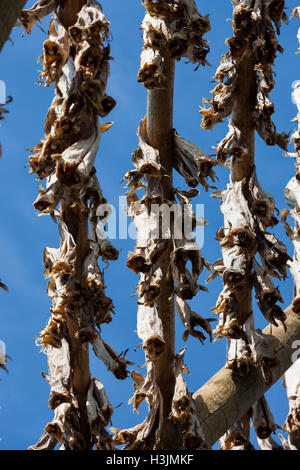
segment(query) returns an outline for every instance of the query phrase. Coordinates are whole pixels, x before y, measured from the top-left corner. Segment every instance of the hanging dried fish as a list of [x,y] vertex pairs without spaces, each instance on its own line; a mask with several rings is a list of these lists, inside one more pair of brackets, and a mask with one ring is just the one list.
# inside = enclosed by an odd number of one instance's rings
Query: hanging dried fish
[[258,443],[260,450],[266,451],[279,450],[283,450],[283,447],[279,444],[270,436],[269,438],[265,439],[263,439],[257,438]]
[[32,29],[36,22],[39,22],[43,18],[53,12],[57,7],[61,0],[40,0],[34,4],[30,9],[23,10],[19,18],[26,31],[26,32],[30,34]]
[[[300,192],[299,175],[300,153],[300,106],[299,83],[296,83],[292,96],[298,112],[295,120],[297,123],[297,128],[293,134],[291,139],[294,144],[295,153],[287,154],[295,158],[296,175],[290,180],[285,189],[285,198],[287,203],[292,210],[288,210],[284,211],[282,220],[285,224],[287,234],[293,242],[294,248],[294,254],[293,258],[289,263],[289,268],[293,277],[294,283],[294,297],[292,305],[295,313],[299,314],[300,310],[300,243],[300,229]],[[289,402],[289,412],[284,427],[288,434],[287,442],[284,437],[280,436],[284,450],[300,450],[300,359],[297,359],[284,375],[284,385],[286,389]],[[293,229],[286,221],[289,212],[295,221],[295,225]],[[292,17],[300,16],[300,6],[293,10]],[[300,45],[300,28],[298,34],[298,40]]]
[[[1,103],[0,110],[0,121],[4,119],[3,115],[7,114],[9,111],[1,106],[6,105],[13,101],[11,96],[10,96],[5,103]],[[2,155],[2,147],[0,142],[0,159]]]
[[277,321],[279,321],[285,326],[286,315],[280,306],[276,305],[277,301],[284,303],[283,302],[281,295],[279,291],[275,286],[271,278],[258,263],[254,260],[253,267],[254,265],[254,285],[258,302],[259,307],[267,321],[277,327],[278,326]]
[[183,430],[183,440],[184,448],[188,450],[194,450],[207,449],[204,435],[197,417],[196,408],[190,393],[188,391],[186,383],[183,377],[183,372],[188,372],[184,364],[184,357],[185,349],[183,349],[176,355],[175,362],[175,372],[176,382],[172,405],[171,418],[177,426],[181,426]]
[[[275,30],[279,34],[281,22],[287,23],[287,17],[284,11],[284,1],[275,9],[273,0],[252,3],[252,0],[231,0],[234,6],[233,23],[234,36],[227,39],[230,52],[225,55],[219,68],[216,73],[216,78],[219,83],[213,91],[213,100],[204,100],[210,105],[209,109],[200,109],[203,116],[202,127],[210,130],[218,122],[222,122],[223,118],[229,116],[234,109],[235,98],[240,89],[238,78],[244,59],[251,57],[251,63],[255,73],[257,82],[255,93],[256,104],[253,108],[253,122],[258,133],[268,145],[277,145],[286,150],[288,141],[288,134],[278,134],[271,117],[274,112],[274,106],[269,97],[270,93],[275,86],[272,67],[278,51],[282,53],[282,49],[277,40]],[[240,158],[248,152],[238,124],[231,119],[229,134],[218,146],[218,157],[223,163],[228,155]]]
[[[228,134],[217,147],[217,160],[222,164],[230,156],[230,183],[225,191],[218,191],[214,195],[222,198],[221,209],[224,215],[224,227],[216,233],[222,249],[223,261],[215,264],[215,271],[210,280],[220,273],[223,278],[224,288],[219,297],[214,312],[220,315],[218,328],[214,331],[219,337],[228,336],[230,346],[227,364],[238,372],[239,368],[237,360],[241,360],[241,372],[249,367],[247,351],[248,345],[243,326],[252,313],[252,294],[251,289],[254,285],[259,306],[266,319],[276,326],[278,321],[284,324],[285,314],[276,301],[282,301],[280,293],[269,276],[280,278],[286,278],[286,266],[289,259],[286,247],[272,234],[265,231],[269,227],[273,227],[278,222],[274,214],[276,209],[274,199],[262,189],[257,179],[254,158],[254,147],[255,129],[269,145],[279,144],[284,149],[287,145],[288,134],[278,134],[270,116],[275,111],[268,95],[275,85],[272,68],[277,52],[281,50],[276,37],[282,21],[286,21],[283,1],[274,10],[274,1],[254,2],[247,0],[233,0],[233,36],[226,40],[230,50],[222,59],[221,64],[216,73],[216,79],[220,82],[213,91],[213,99],[209,100],[210,108],[200,110],[203,116],[202,125],[203,129],[210,129],[224,118],[230,115]],[[255,257],[257,253],[261,256],[262,268],[257,262]]]
[[252,364],[251,355],[251,351],[249,346],[247,343],[246,339],[242,338],[236,339],[232,339],[228,338],[227,343],[226,366],[230,369],[236,374],[243,376],[247,375],[249,372]]
[[198,339],[203,343],[206,338],[204,334],[200,331],[195,329],[198,325],[205,330],[212,342],[212,330],[210,324],[215,319],[206,319],[192,310],[187,302],[177,295],[175,299],[177,311],[182,322],[185,328],[185,331],[183,335],[183,340],[187,341],[189,335],[190,335]]
[[251,350],[251,356],[255,367],[260,368],[266,384],[271,384],[273,381],[273,376],[272,369],[278,366],[278,361],[275,357],[274,348],[271,347],[268,336],[263,333],[260,329],[255,329],[253,316],[250,316],[248,320],[244,323],[244,329],[247,339],[249,345]]
[[140,405],[145,399],[148,407],[148,414],[144,422],[138,425],[133,428],[121,431],[117,429],[111,429],[115,432],[114,441],[115,445],[121,445],[126,444],[123,449],[128,450],[146,450],[150,448],[156,448],[159,444],[159,436],[154,432],[155,426],[155,422],[158,416],[161,416],[162,408],[162,397],[154,376],[154,367],[153,362],[147,362],[147,374],[144,379],[138,372],[132,372],[132,377],[135,383],[134,385],[135,391],[134,396],[130,399],[129,403],[133,402],[134,411],[137,412]]
[[199,147],[180,137],[176,131],[174,133],[174,142],[175,146],[174,151],[174,167],[184,178],[189,187],[195,187],[202,184],[207,192],[210,187],[207,182],[207,178],[210,178],[214,183],[216,179],[216,176],[213,169],[216,163],[212,158],[207,156]]
[[128,376],[125,354],[118,355],[100,336],[101,324],[111,322],[114,310],[113,301],[106,296],[103,271],[98,264],[99,255],[103,261],[118,259],[119,251],[105,238],[103,228],[109,214],[96,174],[94,165],[101,134],[111,127],[112,123],[99,125],[98,118],[106,116],[116,104],[114,99],[106,95],[106,88],[109,71],[110,48],[107,42],[109,35],[109,23],[106,19],[99,4],[94,0],[67,2],[40,0],[31,9],[23,11],[19,18],[28,34],[36,22],[53,11],[55,15],[50,24],[49,36],[45,43],[42,57],[43,67],[40,79],[47,86],[55,83],[55,95],[46,118],[44,139],[33,150],[29,160],[31,172],[36,173],[39,179],[47,178],[46,189],[41,186],[39,195],[34,203],[34,208],[44,214],[49,214],[59,223],[60,245],[58,249],[46,248],[44,253],[45,277],[50,279],[48,286],[48,295],[52,300],[51,315],[47,326],[43,329],[39,340],[48,357],[49,376],[45,376],[51,388],[49,407],[54,410],[54,418],[45,428],[45,433],[32,449],[37,450],[53,449],[58,444],[63,450],[113,449],[112,437],[105,429],[109,422],[113,411],[106,396],[103,385],[91,376],[89,369],[89,341],[94,351],[116,378],[124,379]]

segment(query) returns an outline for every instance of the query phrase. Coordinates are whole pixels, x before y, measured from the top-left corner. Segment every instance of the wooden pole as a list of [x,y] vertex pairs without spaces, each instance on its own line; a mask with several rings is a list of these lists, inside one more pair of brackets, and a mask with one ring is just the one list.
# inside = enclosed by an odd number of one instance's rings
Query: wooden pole
[[[164,353],[155,362],[155,379],[158,385],[163,398],[163,420],[160,439],[162,448],[170,450],[178,448],[179,433],[174,424],[169,418],[170,415],[175,384],[175,370],[174,366],[175,352],[175,319],[174,298],[173,293],[174,289],[172,276],[168,275],[170,256],[165,256],[163,265],[161,267],[164,274],[164,278],[161,284],[161,294],[156,302],[158,314],[163,326],[163,330],[165,345]],[[173,105],[175,61],[166,55],[164,65],[164,74],[166,78],[167,86],[163,89],[148,90],[147,95],[147,131],[148,141],[150,145],[159,151],[160,161],[164,174],[161,180],[162,194],[165,199],[169,200],[173,200],[173,124]],[[171,239],[167,250],[171,253],[172,246]]]
[[[86,407],[87,395],[90,383],[89,352],[88,343],[82,344],[76,334],[78,330],[78,323],[80,316],[80,312],[78,312],[78,317],[74,319],[67,319],[67,327],[69,335],[71,356],[70,356],[73,373],[73,383],[74,393],[77,398],[80,412],[80,431],[84,438],[87,444],[90,440],[90,431]],[[73,208],[76,197],[74,191],[70,191],[69,199],[62,201],[61,210],[61,214],[62,220],[66,223],[69,233],[73,236],[76,246],[76,259],[75,263],[76,271],[76,276],[79,282],[82,282],[84,260],[88,254],[89,249],[88,232],[88,213],[83,211],[77,206]],[[68,0],[62,3],[58,14],[65,28],[72,26],[77,21],[77,15],[86,1],[78,0],[72,2]]]
[[267,386],[260,370],[256,369],[252,369],[249,374],[243,377],[235,374],[229,369],[225,367],[218,372],[204,385],[193,395],[195,401],[198,417],[206,439],[207,444],[211,446],[239,419],[244,416],[252,405],[261,398],[272,385],[280,378],[292,364],[292,357],[295,352],[295,342],[300,340],[300,316],[294,313],[291,307],[288,307],[285,312],[287,316],[286,324],[287,328],[286,333],[282,325],[277,328],[269,324],[263,331],[264,334],[269,335],[270,342],[275,358],[279,361],[279,365],[272,370],[274,374],[274,381]]

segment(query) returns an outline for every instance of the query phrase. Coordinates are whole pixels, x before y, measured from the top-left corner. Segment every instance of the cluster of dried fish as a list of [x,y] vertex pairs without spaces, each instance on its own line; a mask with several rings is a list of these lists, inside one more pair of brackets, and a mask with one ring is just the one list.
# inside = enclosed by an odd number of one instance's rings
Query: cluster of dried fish
[[272,450],[268,447],[272,446],[275,448],[282,448],[273,438],[272,433],[276,432],[277,426],[274,421],[274,418],[272,414],[265,398],[263,397],[253,405],[249,413],[241,420],[234,424],[225,434],[220,440],[221,448],[223,450],[255,450],[249,439],[249,431],[248,426],[250,417],[252,420],[252,425],[254,428],[256,433],[259,446],[262,450]]
[[[217,191],[213,196],[221,198],[221,210],[224,215],[224,226],[217,231],[217,239],[221,244],[222,258],[215,263],[214,272],[209,279],[222,275],[224,287],[213,310],[219,317],[219,325],[214,332],[218,338],[227,337],[227,366],[239,375],[245,375],[253,365],[261,370],[267,384],[271,384],[273,379],[272,369],[278,364],[267,338],[260,330],[255,328],[252,307],[252,290],[254,286],[258,305],[266,320],[276,327],[281,322],[285,328],[286,315],[277,302],[282,302],[281,294],[271,278],[285,279],[288,257],[286,247],[272,234],[267,231],[278,223],[274,213],[276,209],[274,199],[262,189],[256,175],[254,155],[255,129],[268,145],[279,145],[283,150],[287,148],[288,134],[278,134],[271,117],[275,109],[268,96],[274,87],[273,71],[272,67],[278,51],[282,51],[277,39],[282,21],[286,21],[284,1],[265,0],[233,0],[233,35],[226,42],[230,49],[222,59],[221,64],[216,73],[216,79],[219,83],[213,91],[213,98],[207,101],[211,107],[201,109],[203,129],[212,129],[214,125],[230,115],[228,135],[217,146],[217,161],[223,165],[229,156],[230,182],[225,191]],[[264,398],[220,440],[223,449],[249,449],[249,423],[251,415],[259,440],[269,439],[275,428],[274,421]],[[258,254],[260,263],[256,258]]]
[[[0,107],[0,120],[3,120],[4,118],[4,116],[3,115],[9,112],[5,109],[6,108]],[[2,147],[0,143],[0,158],[2,155]]]
[[[55,83],[55,95],[46,118],[44,139],[32,151],[29,164],[32,173],[36,173],[39,179],[47,179],[46,188],[40,187],[40,193],[33,206],[42,214],[49,214],[59,223],[60,249],[46,248],[44,253],[45,277],[50,279],[48,286],[48,295],[52,300],[51,315],[47,326],[43,329],[39,340],[48,357],[49,375],[45,376],[51,388],[49,407],[54,410],[54,419],[46,426],[44,435],[32,449],[53,449],[58,442],[61,449],[109,449],[113,447],[111,437],[105,429],[111,418],[112,410],[102,384],[89,374],[89,342],[95,353],[119,380],[127,377],[127,362],[124,356],[116,353],[100,336],[102,324],[111,322],[114,309],[112,300],[106,296],[103,272],[97,261],[100,256],[105,263],[118,258],[118,252],[106,238],[100,224],[105,224],[108,214],[100,218],[97,211],[106,203],[99,185],[94,164],[101,134],[110,127],[111,123],[99,125],[99,118],[107,115],[115,105],[114,99],[106,95],[106,87],[109,74],[110,47],[105,43],[109,36],[109,24],[96,0],[86,0],[76,9],[78,2],[65,2],[62,8],[55,11],[55,16],[50,23],[49,38],[44,42],[42,79],[46,86]],[[35,22],[56,9],[60,2],[40,0],[31,9],[22,11],[20,20],[29,33]]]
[[[0,349],[0,368],[8,372],[7,367],[6,369],[6,364],[8,356]],[[7,286],[3,283],[2,283],[0,279],[0,288],[6,291],[8,291],[8,290]]]
[[[7,371],[6,365],[6,359],[7,357],[0,354],[0,368],[1,368],[6,371]],[[4,108],[0,107],[0,121],[4,119],[3,115],[9,112]],[[8,290],[7,286],[3,283],[2,283],[0,279],[0,288],[6,291]],[[0,143],[0,158],[2,155],[2,148]],[[10,100],[7,102],[10,102],[11,98]],[[7,104],[6,102],[5,104]]]
[[[272,197],[264,192],[260,187],[254,170],[248,181],[246,179],[230,183],[226,190],[215,194],[222,197],[221,209],[224,215],[224,226],[217,233],[217,237],[220,242],[223,258],[214,265],[215,272],[210,276],[209,281],[217,275],[222,274],[224,286],[213,311],[219,315],[219,325],[214,332],[220,337],[228,337],[227,365],[236,372],[243,375],[247,373],[251,364],[261,367],[267,384],[272,382],[272,375],[271,368],[278,364],[272,358],[272,353],[269,349],[261,331],[255,330],[252,312],[252,286],[254,287],[259,308],[268,322],[275,326],[280,322],[285,325],[286,315],[277,302],[283,302],[279,291],[271,277],[286,278],[286,265],[288,258],[286,247],[272,234],[267,232],[267,227],[274,225],[274,201]],[[261,265],[255,258],[255,254],[259,254]]]
[[284,424],[283,429],[288,432],[288,437],[287,441],[282,435],[279,436],[282,442],[283,450],[300,450],[300,359],[298,359],[285,374],[284,379],[284,385],[286,389],[289,402],[289,413]]
[[[164,145],[152,144],[148,131],[151,127],[152,118],[158,131],[163,135],[158,119],[164,112],[161,108],[164,99],[155,94],[165,87],[164,98],[173,88],[173,74],[174,60],[187,55],[193,62],[200,61],[200,50],[203,55],[203,62],[208,49],[202,35],[209,30],[208,18],[202,18],[197,11],[193,0],[155,1],[142,1],[147,10],[142,26],[144,32],[144,47],[141,60],[142,64],[138,78],[148,89],[148,101],[158,107],[154,115],[148,104],[148,115],[141,121],[138,132],[139,147],[133,154],[132,158],[135,169],[126,173],[128,210],[137,228],[137,238],[135,250],[130,254],[126,265],[141,276],[136,290],[138,296],[137,333],[141,339],[146,358],[147,374],[145,379],[133,372],[136,390],[132,400],[136,409],[142,400],[146,400],[149,410],[146,420],[135,428],[116,432],[115,440],[116,444],[126,444],[125,449],[160,449],[164,445],[161,440],[166,423],[172,422],[176,429],[181,429],[180,445],[187,449],[198,449],[205,446],[204,437],[199,424],[192,399],[182,375],[185,369],[183,363],[183,350],[177,356],[172,352],[174,303],[185,329],[184,341],[191,335],[203,342],[205,335],[196,328],[201,327],[212,338],[210,319],[205,319],[191,309],[187,301],[193,298],[202,287],[196,283],[204,266],[211,268],[201,254],[193,233],[197,222],[190,200],[200,192],[194,188],[200,183],[208,191],[208,177],[214,182],[215,176],[213,169],[215,162],[198,147],[179,136],[170,123],[170,130],[165,118],[165,137],[161,137]],[[192,189],[186,190],[174,189],[172,185],[172,172],[175,167]],[[165,141],[170,147],[169,165],[166,160]],[[136,192],[144,188],[144,194],[139,198]],[[165,312],[170,312],[169,318]]]
[[224,434],[220,440],[221,450],[228,451],[232,451],[236,450],[237,451],[254,450],[254,449],[247,436],[247,432],[244,428],[243,423],[238,421]]
[[[249,69],[255,70],[256,80],[255,88],[250,90],[255,103],[252,116],[253,124],[261,137],[269,145],[278,145],[285,150],[288,142],[288,135],[284,133],[278,134],[271,117],[274,112],[274,106],[270,99],[269,95],[275,85],[272,68],[277,52],[283,52],[276,37],[276,30],[279,35],[282,20],[287,23],[287,17],[284,11],[285,5],[284,0],[232,0],[234,7],[234,13],[233,24],[234,36],[227,39],[226,43],[230,47],[230,51],[223,57],[215,76],[218,84],[213,91],[213,99],[204,101],[211,106],[207,109],[203,108],[201,112],[203,116],[202,126],[206,129],[212,129],[214,125],[234,112],[236,93],[242,93],[245,84],[241,84],[238,78],[244,61],[248,60]],[[220,162],[224,162],[229,155],[240,159],[246,157],[248,150],[243,138],[243,131],[232,118],[227,136],[219,144],[217,148],[217,157]]]
[[[8,372],[6,365],[7,356],[2,354],[1,355],[1,350],[0,352],[0,368]],[[0,121],[4,119],[3,115],[9,112],[4,108],[0,107]],[[6,291],[8,291],[8,290],[7,286],[3,283],[2,283],[0,279],[0,288]],[[2,155],[2,148],[0,143],[0,158]],[[11,101],[11,98],[5,103],[6,104]]]
[[174,60],[179,60],[184,57],[194,64],[203,65],[207,64],[206,57],[209,50],[207,41],[203,39],[203,35],[210,30],[210,25],[208,16],[202,17],[198,11],[194,0],[164,0],[160,1],[150,0],[143,0],[142,4],[146,7],[147,12],[141,26],[143,33],[144,46],[141,56],[141,63],[138,75],[138,81],[143,82],[145,87],[149,89],[164,88],[167,83],[167,79],[163,72],[164,66],[164,57],[167,52]]
[[[144,423],[132,429],[118,432],[114,440],[119,444],[128,443],[126,449],[147,449],[150,443],[149,439],[153,438],[152,447],[158,446],[159,437],[153,434],[153,426],[157,424],[155,417],[159,412],[160,394],[154,375],[155,363],[163,354],[167,346],[164,337],[164,326],[159,315],[159,302],[164,286],[165,276],[173,280],[173,291],[169,300],[175,299],[177,311],[185,328],[184,341],[191,335],[203,342],[205,335],[196,328],[201,326],[211,338],[212,332],[209,322],[191,309],[187,301],[195,296],[200,289],[206,289],[196,283],[204,266],[211,268],[201,254],[192,233],[195,225],[195,216],[189,199],[198,194],[198,190],[174,191],[179,203],[165,199],[161,186],[161,180],[163,173],[158,151],[148,144],[146,132],[146,117],[140,124],[139,133],[140,147],[133,153],[133,159],[136,169],[128,172],[126,176],[129,180],[127,185],[130,189],[127,194],[129,206],[129,212],[133,219],[137,229],[137,238],[135,251],[129,254],[127,265],[133,271],[140,274],[140,280],[137,289],[138,297],[137,332],[143,343],[147,364],[147,377],[138,381],[134,398],[134,404],[139,396],[146,400],[149,407],[149,414]],[[191,399],[182,376],[182,367],[178,365],[173,403],[172,417],[177,424],[180,420],[185,429],[183,439],[186,446],[197,446],[188,448],[197,448],[203,444],[203,439]],[[199,152],[205,158],[199,148],[191,144],[176,145],[177,133],[174,137],[175,147],[174,154],[183,162],[185,156],[195,167]],[[143,177],[147,183],[145,193],[140,200],[136,194],[137,190],[144,187]],[[207,176],[198,169],[199,174],[198,181]],[[178,412],[185,399],[185,411]],[[174,219],[172,227],[170,214],[173,210]],[[187,262],[191,262],[192,270],[187,269]],[[178,361],[182,364],[183,358],[178,356]],[[146,386],[148,394],[143,394]],[[197,149],[192,153],[189,148]],[[136,372],[132,377],[136,381]]]
[[[219,325],[216,331],[219,337],[227,337],[233,339],[245,338],[242,328],[245,321],[252,311],[248,309],[250,299],[245,303],[241,296],[244,286],[254,285],[259,307],[267,320],[277,327],[277,321],[284,322],[285,316],[281,308],[277,305],[278,301],[282,302],[280,294],[272,281],[271,276],[279,278],[286,277],[286,266],[287,256],[285,246],[277,240],[275,236],[265,231],[269,227],[277,223],[274,214],[275,207],[273,198],[262,190],[258,182],[254,169],[249,180],[244,179],[230,183],[225,191],[219,191],[213,195],[222,198],[221,209],[224,215],[224,227],[218,230],[217,237],[221,244],[223,259],[214,264],[215,272],[209,279],[210,280],[220,273],[223,277],[224,287],[214,310],[220,317]],[[254,259],[257,252],[260,256],[263,267]]]
[[[258,444],[261,450],[300,450],[300,359],[297,359],[284,375],[283,385],[286,389],[287,395],[289,402],[289,413],[282,428],[279,428],[279,426],[275,425],[273,417],[266,402],[263,402],[257,415],[259,419],[255,428],[257,436]],[[281,441],[281,445],[272,438],[271,433],[275,431],[277,427],[288,433],[288,437],[287,439],[281,434],[277,435]]]
[[8,372],[8,370],[6,366],[7,360],[10,357],[4,353],[6,352],[2,349],[2,341],[0,341],[0,369],[4,370],[4,371]]
[[[282,429],[288,432],[287,441],[283,435],[279,434],[281,445],[274,440],[271,435],[277,427],[265,399],[261,400],[252,407],[252,417],[260,450],[300,450],[300,360],[298,359],[285,374],[284,381],[289,402],[289,413]],[[285,224],[286,230],[294,245],[294,255],[293,260],[289,260],[287,264],[290,269],[294,279],[294,297],[292,305],[295,313],[300,313],[300,298],[299,255],[300,197],[299,171],[300,159],[300,103],[299,84],[295,83],[293,94],[293,99],[298,108],[298,114],[296,120],[298,124],[298,128],[291,137],[294,142],[295,153],[286,154],[296,159],[296,175],[289,182],[285,190],[285,197],[290,209],[284,210],[282,220]],[[245,449],[249,443],[249,434],[241,432],[241,424],[239,421],[234,428],[239,428],[239,432],[235,433],[236,429],[230,430],[221,440],[222,449]],[[238,367],[243,371],[247,370],[249,358],[247,347],[247,343],[240,339],[236,342],[230,341],[227,360],[234,363],[234,355],[240,358]],[[247,339],[252,335],[254,341],[263,339],[261,332],[255,331],[251,316],[244,326],[245,332],[248,328]],[[256,275],[255,287],[257,293],[257,279],[263,275],[263,270],[254,259],[253,264]],[[280,292],[268,283],[266,293],[268,298],[270,293],[280,300]],[[287,218],[290,213],[295,221],[294,230],[287,222]],[[292,16],[300,15],[300,9],[298,6],[294,11]],[[279,9],[285,5],[278,5],[277,10],[278,18],[280,18]],[[257,296],[261,307],[260,295]],[[256,344],[254,348],[255,354],[257,350]],[[271,371],[269,366],[266,371]],[[280,275],[284,273],[279,270]],[[268,346],[266,340],[264,344]]]
[[[290,208],[283,211],[283,215],[282,219],[285,224],[287,234],[293,242],[294,248],[294,254],[293,259],[289,264],[289,268],[293,277],[294,283],[294,297],[292,305],[294,312],[300,314],[300,170],[300,83],[296,82],[294,86],[293,95],[293,101],[297,106],[298,112],[295,120],[298,126],[292,136],[295,152],[286,154],[295,159],[296,175],[290,180],[285,189],[285,198]],[[281,437],[284,450],[300,450],[300,360],[299,358],[286,373],[284,377],[284,384],[286,388],[289,401],[289,413],[284,427],[288,434],[288,441]],[[293,229],[288,223],[287,218],[289,214],[293,217],[295,224]],[[292,16],[300,15],[300,7],[294,9]],[[298,39],[300,43],[300,36],[298,33]]]
[[[293,309],[296,313],[300,313],[300,277],[299,273],[300,261],[300,83],[296,81],[293,93],[293,100],[297,106],[298,110],[297,116],[295,120],[297,122],[298,126],[291,138],[294,144],[294,148],[295,152],[286,154],[295,159],[296,175],[290,180],[285,189],[285,198],[290,209],[284,210],[282,220],[285,224],[287,234],[293,242],[294,248],[294,255],[293,260],[288,264],[294,280],[294,290]],[[293,217],[295,224],[294,229],[289,225],[286,220],[289,214]],[[295,9],[294,13],[296,16],[297,10],[300,17],[300,6],[299,9]]]
[[[227,40],[230,50],[223,59],[215,77],[221,82],[214,90],[210,108],[200,110],[203,116],[202,127],[208,130],[230,114],[229,135],[218,145],[217,158],[222,164],[230,156],[231,181],[226,190],[213,194],[222,199],[221,208],[224,215],[224,225],[216,234],[221,245],[223,258],[214,265],[215,271],[210,280],[219,274],[223,276],[224,288],[213,311],[219,315],[219,324],[215,332],[220,337],[227,337],[229,345],[227,363],[229,367],[239,373],[246,373],[253,362],[263,370],[266,381],[272,380],[271,367],[275,364],[262,345],[261,332],[255,333],[254,325],[249,329],[246,322],[252,315],[252,286],[254,287],[259,307],[266,319],[276,327],[279,321],[284,324],[285,314],[278,304],[282,299],[279,291],[272,282],[272,276],[280,279],[286,277],[286,265],[288,258],[286,247],[271,233],[266,230],[277,224],[274,199],[262,189],[257,179],[254,160],[254,135],[256,129],[268,144],[282,144],[286,148],[288,135],[284,134],[279,137],[270,119],[272,106],[269,101],[268,95],[274,85],[272,67],[276,54],[280,47],[276,38],[275,28],[279,31],[281,20],[285,20],[284,3],[271,1],[253,3],[247,0],[234,1],[233,26],[234,36]],[[260,265],[255,258],[257,253],[260,258]]]

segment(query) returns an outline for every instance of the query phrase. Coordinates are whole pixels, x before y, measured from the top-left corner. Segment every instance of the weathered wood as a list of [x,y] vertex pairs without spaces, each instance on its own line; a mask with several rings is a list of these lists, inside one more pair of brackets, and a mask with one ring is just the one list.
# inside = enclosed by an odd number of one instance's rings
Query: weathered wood
[[286,333],[283,326],[276,327],[269,325],[263,330],[264,334],[269,335],[270,342],[274,356],[279,361],[279,365],[273,369],[274,376],[271,384],[266,385],[262,374],[259,369],[252,369],[249,374],[243,377],[235,374],[229,369],[225,367],[218,372],[204,385],[193,395],[195,401],[198,417],[208,445],[212,445],[239,419],[250,409],[252,405],[262,398],[264,394],[285,372],[292,364],[292,356],[295,351],[295,346],[294,342],[300,339],[300,316],[294,313],[289,306],[285,312],[287,315],[286,325],[287,329]]
[[[78,318],[70,319],[67,319],[67,326],[72,354],[71,361],[73,372],[73,384],[74,392],[77,398],[80,411],[80,430],[86,441],[90,442],[90,432],[86,406],[87,396],[90,384],[89,352],[89,348],[87,343],[82,344],[77,334],[78,330]],[[88,213],[78,211],[78,207],[74,209],[69,206],[73,201],[73,194],[69,201],[63,201],[61,208],[61,215],[67,226],[69,231],[72,235],[76,244],[76,263],[75,261],[77,279],[83,283],[83,269],[84,261],[89,251],[88,232]]]
[[[172,169],[183,171],[192,187],[199,182],[208,188],[205,177],[215,177],[212,168],[214,163],[202,155],[201,150],[176,134],[173,128],[173,97],[175,61],[184,56],[194,63],[204,64],[208,48],[207,42],[201,37],[210,29],[208,17],[203,17],[197,12],[194,0],[164,0],[159,2],[142,0],[147,12],[141,26],[144,41],[138,78],[148,90],[147,111],[146,117],[141,121],[138,132],[139,148],[133,153],[132,160],[136,169],[126,173],[128,191],[127,198],[130,213],[137,229],[137,238],[135,250],[129,254],[127,265],[132,271],[141,274],[137,290],[139,298],[138,307],[137,332],[142,341],[148,369],[143,392],[135,392],[134,403],[140,395],[140,401],[146,399],[149,410],[148,416],[142,424],[131,429],[118,432],[115,440],[118,444],[127,443],[125,449],[197,449],[201,447],[203,439],[190,396],[182,384],[182,363],[183,353],[175,356],[175,332],[174,293],[184,300],[191,299],[199,291],[197,280],[206,262],[202,257],[196,243],[189,240],[186,234],[182,234],[182,208],[192,224],[194,217],[190,199],[199,192],[186,194],[173,187]],[[145,192],[141,200],[135,192],[143,187]],[[181,400],[186,408],[178,413],[178,404]],[[186,266],[189,260],[192,264],[192,273]],[[209,323],[201,322],[209,331]],[[177,150],[177,162],[173,157]],[[133,373],[134,381],[138,375]],[[175,142],[174,135],[178,137]]]
[[[56,15],[50,23],[48,39],[43,43],[43,69],[40,79],[44,79],[45,87],[55,82],[55,97],[46,118],[44,145],[38,145],[30,158],[30,168],[40,179],[49,178],[46,191],[41,185],[39,196],[34,204],[37,209],[58,219],[61,241],[59,249],[46,248],[44,257],[46,277],[50,277],[48,293],[52,301],[51,316],[47,326],[42,331],[40,340],[48,355],[50,375],[45,377],[51,386],[49,405],[55,412],[54,420],[45,427],[46,435],[31,449],[53,448],[52,435],[60,445],[60,450],[87,450],[95,447],[100,450],[112,449],[112,438],[103,427],[108,424],[113,410],[108,404],[102,384],[91,377],[89,365],[89,341],[95,353],[119,380],[127,377],[126,360],[115,352],[100,336],[96,329],[103,323],[110,323],[113,307],[112,300],[106,297],[103,273],[97,261],[100,255],[103,260],[118,258],[118,253],[109,241],[104,249],[104,240],[97,241],[103,232],[99,224],[98,208],[105,203],[94,165],[101,133],[110,128],[112,124],[103,124],[99,127],[98,116],[105,117],[115,104],[115,100],[105,94],[109,70],[109,47],[104,45],[109,36],[108,23],[99,4],[94,0],[75,1],[39,0],[33,7],[22,12],[20,20],[28,34],[37,21],[54,11]],[[67,375],[59,366],[60,355],[68,362]],[[44,152],[50,139],[53,145],[46,158]],[[58,348],[57,357],[52,360],[52,348]],[[60,9],[60,21],[56,23],[58,5]],[[53,148],[60,151],[53,155]]]
[[[300,295],[300,274],[299,270],[300,262],[300,185],[299,176],[300,154],[299,138],[300,136],[300,105],[299,82],[295,82],[294,89],[292,96],[297,108],[297,115],[294,121],[297,122],[297,129],[293,132],[292,137],[295,152],[288,154],[295,159],[296,175],[290,180],[285,189],[285,198],[288,205],[292,210],[288,210],[283,211],[283,221],[290,214],[295,221],[293,229],[285,220],[286,232],[292,241],[294,246],[294,253],[293,260],[289,262],[289,268],[294,280],[294,289],[293,310],[299,314]],[[289,450],[300,450],[300,360],[299,358],[286,373],[284,377],[284,382],[289,402],[289,411],[284,426],[288,433],[288,441],[281,438],[284,449]],[[300,7],[293,10],[292,16],[300,16]],[[300,29],[298,29],[298,40],[300,45]]]
[[[173,290],[174,290],[172,277],[167,275],[169,267],[169,256],[166,256],[164,266],[160,266],[164,274],[164,279],[161,284],[161,294],[157,301],[157,311],[163,327],[163,336],[165,343],[165,348],[163,353],[155,363],[155,379],[160,389],[163,399],[163,409],[164,423],[161,432],[161,442],[162,448],[169,449],[176,449],[178,444],[178,438],[175,426],[168,418],[171,411],[172,401],[175,384],[175,367],[174,363],[175,355],[175,319]],[[169,200],[173,200],[173,180],[172,176],[173,156],[173,104],[175,60],[165,56],[164,68],[163,73],[166,78],[167,87],[163,89],[148,90],[147,95],[147,129],[148,141],[150,145],[159,151],[161,165],[164,169],[164,175],[161,179],[162,192],[164,197]],[[167,248],[170,254],[172,247],[171,240]]]
[[5,43],[9,37],[11,30],[15,24],[18,16],[22,10],[27,0],[0,0],[0,13],[1,11],[0,18],[0,51]]

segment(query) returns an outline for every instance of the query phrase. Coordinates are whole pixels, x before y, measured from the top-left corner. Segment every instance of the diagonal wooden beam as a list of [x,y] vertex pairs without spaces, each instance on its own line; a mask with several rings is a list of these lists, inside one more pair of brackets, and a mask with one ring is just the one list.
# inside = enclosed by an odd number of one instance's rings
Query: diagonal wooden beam
[[274,379],[271,385],[266,385],[260,370],[254,369],[246,376],[242,377],[234,374],[231,370],[224,367],[219,371],[204,385],[193,395],[195,402],[199,420],[206,438],[207,444],[211,446],[239,419],[247,412],[254,403],[262,397],[265,393],[286,371],[293,364],[292,357],[296,350],[297,345],[295,342],[300,340],[300,315],[295,314],[290,306],[286,309],[287,319],[286,323],[287,331],[285,332],[283,326],[276,327],[269,325],[262,332],[269,336],[270,344],[276,358],[279,362],[279,365],[273,369]]
[[11,30],[15,24],[18,16],[22,10],[27,0],[0,0],[0,52],[5,42],[9,37]]

